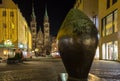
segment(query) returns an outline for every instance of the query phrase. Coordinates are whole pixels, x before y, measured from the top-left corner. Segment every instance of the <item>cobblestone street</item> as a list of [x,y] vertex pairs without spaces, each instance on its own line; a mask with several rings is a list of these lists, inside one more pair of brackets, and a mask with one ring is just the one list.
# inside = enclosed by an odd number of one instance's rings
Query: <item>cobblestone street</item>
[[108,81],[120,81],[120,63],[119,62],[111,61],[97,60],[96,59],[93,63],[90,73],[91,73],[98,76],[98,77],[106,79]]
[[[58,81],[58,75],[60,75],[60,73],[66,73],[65,69],[61,60],[62,59],[39,59],[41,60],[33,61],[27,61],[21,64],[12,64],[10,65],[3,63],[0,64],[0,81]],[[117,62],[111,61],[95,60],[92,65],[90,73],[95,75],[106,80],[107,81],[120,81],[119,78],[120,80],[120,64]]]
[[4,63],[2,64],[1,62],[0,67],[0,81],[58,81],[58,75],[61,73],[65,73],[65,70],[63,65],[61,61],[62,60],[56,60],[58,59],[54,60],[55,59],[47,61],[29,61],[25,62],[22,64],[14,64],[8,65]]

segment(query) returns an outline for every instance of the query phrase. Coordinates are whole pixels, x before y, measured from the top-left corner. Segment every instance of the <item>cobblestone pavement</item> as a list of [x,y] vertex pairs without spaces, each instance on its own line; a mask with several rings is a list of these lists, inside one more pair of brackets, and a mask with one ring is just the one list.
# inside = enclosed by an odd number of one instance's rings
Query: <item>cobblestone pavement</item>
[[58,75],[61,73],[65,73],[65,70],[63,65],[61,61],[60,60],[58,61],[59,60],[54,60],[54,62],[51,60],[43,60],[42,62],[40,61],[31,61],[25,62],[21,64],[10,64],[10,65],[3,63],[4,64],[0,64],[0,81],[58,81]]
[[119,62],[111,61],[97,60],[95,61],[94,61],[92,66],[91,69],[90,73],[91,73],[98,76],[98,77],[106,79],[108,81],[120,81],[120,63]]
[[[15,64],[9,65],[4,63],[2,64],[1,62],[0,67],[0,81],[58,81],[58,76],[59,78],[60,73],[66,73],[66,71],[62,62],[61,59],[41,59],[43,60],[31,61],[25,62],[22,64]],[[90,72],[91,73],[101,78],[106,79],[106,81],[120,81],[119,78],[120,80],[120,64],[118,62],[108,61],[101,61],[95,60],[92,65]]]

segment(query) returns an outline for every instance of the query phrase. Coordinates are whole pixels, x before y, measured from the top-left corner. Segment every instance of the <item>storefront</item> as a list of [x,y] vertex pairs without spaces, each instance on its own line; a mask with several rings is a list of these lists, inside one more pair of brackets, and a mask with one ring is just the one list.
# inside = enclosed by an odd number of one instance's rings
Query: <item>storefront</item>
[[102,46],[102,59],[111,60],[118,60],[118,41],[112,41],[110,42],[104,43]]

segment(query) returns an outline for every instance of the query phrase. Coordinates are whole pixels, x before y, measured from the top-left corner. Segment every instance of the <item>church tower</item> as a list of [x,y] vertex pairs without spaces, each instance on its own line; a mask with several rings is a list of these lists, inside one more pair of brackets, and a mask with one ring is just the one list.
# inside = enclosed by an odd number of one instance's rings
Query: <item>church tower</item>
[[44,42],[45,52],[48,52],[49,51],[50,41],[50,26],[49,19],[47,11],[47,7],[46,5],[45,9],[44,22],[43,21],[44,29]]
[[30,25],[32,37],[32,49],[35,50],[36,46],[36,39],[37,27],[36,28],[37,25],[36,18],[34,10],[34,6],[32,9],[31,20]]

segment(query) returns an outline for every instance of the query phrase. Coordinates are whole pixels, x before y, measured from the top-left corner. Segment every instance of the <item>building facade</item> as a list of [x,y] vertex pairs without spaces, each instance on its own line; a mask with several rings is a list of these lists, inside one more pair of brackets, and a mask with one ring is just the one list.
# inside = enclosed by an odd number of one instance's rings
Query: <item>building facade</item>
[[50,45],[51,47],[50,42],[50,26],[49,19],[47,11],[47,6],[45,9],[44,22],[43,21],[44,30],[44,51],[45,55],[50,53],[50,47],[51,49]]
[[41,52],[43,56],[46,56],[46,51],[47,53],[50,49],[50,28],[49,19],[47,11],[47,8],[45,8],[45,11],[43,23],[43,33],[40,26],[40,28],[37,28],[36,16],[35,15],[34,8],[32,9],[32,13],[31,17],[32,19],[30,23],[32,36],[32,49],[35,53],[37,55],[42,55],[40,54]]
[[120,60],[120,49],[119,51],[120,47],[120,26],[119,28],[120,23],[118,22],[120,19],[120,14],[117,13],[120,13],[120,1],[118,0],[99,0],[99,9],[98,7],[99,13],[99,26],[100,40],[99,44],[100,52],[100,59],[113,60]]
[[44,46],[45,46],[49,43],[50,37],[50,26],[49,19],[47,11],[47,7],[45,10],[44,21],[43,23],[44,27]]
[[[119,61],[120,59],[120,49],[119,51],[120,47],[120,26],[119,28],[120,23],[118,22],[120,19],[120,14],[117,13],[120,13],[120,1],[118,0],[93,0],[89,2],[86,2],[89,0],[77,0],[75,6],[75,8],[77,8],[81,10],[87,14],[96,25],[97,28],[98,26],[99,36],[98,34],[99,38],[99,46],[98,44],[99,51],[98,51],[99,53],[97,54],[97,58],[101,59],[110,60],[115,60]],[[87,4],[86,8],[84,8],[86,3],[86,6]],[[94,13],[93,12],[93,8],[95,10],[94,12]],[[90,10],[92,13],[89,13]],[[97,6],[98,4],[100,6]],[[95,12],[96,11],[97,9],[97,12]],[[93,16],[92,15],[92,14],[94,14]],[[96,3],[97,5],[95,5]],[[91,15],[91,18],[90,16]],[[97,21],[94,21],[95,20]]]
[[17,48],[21,48],[27,50],[29,46],[29,48],[31,49],[31,46],[28,45],[28,41],[30,43],[30,32],[29,28],[25,19],[22,15],[22,14],[19,9],[17,5],[11,0],[2,0],[0,6],[0,56],[1,56],[12,53],[11,50],[12,49]]

